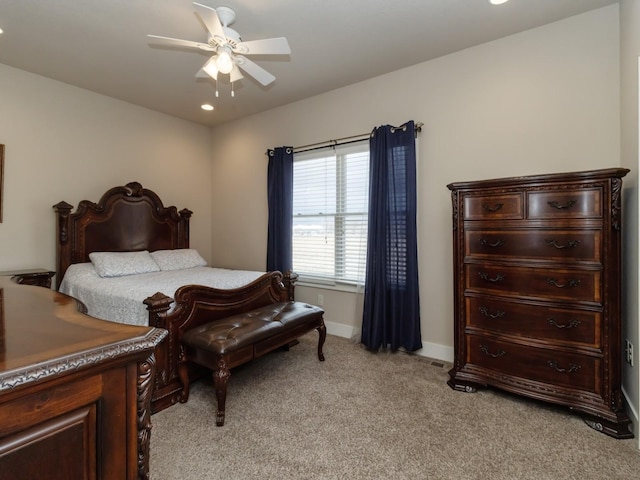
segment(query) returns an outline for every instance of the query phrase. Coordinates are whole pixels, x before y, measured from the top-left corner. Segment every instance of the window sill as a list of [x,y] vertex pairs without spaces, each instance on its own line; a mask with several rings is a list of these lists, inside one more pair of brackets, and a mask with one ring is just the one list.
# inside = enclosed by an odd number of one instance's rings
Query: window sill
[[299,279],[296,283],[296,287],[306,287],[325,290],[340,291],[348,293],[356,293],[364,291],[364,285],[359,286],[355,284],[345,283],[339,283],[333,284],[314,282],[310,280]]

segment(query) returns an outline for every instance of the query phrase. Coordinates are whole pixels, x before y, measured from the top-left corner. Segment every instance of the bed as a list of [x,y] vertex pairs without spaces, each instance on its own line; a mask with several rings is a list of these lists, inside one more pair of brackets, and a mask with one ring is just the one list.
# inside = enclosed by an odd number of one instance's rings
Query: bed
[[[178,375],[181,333],[216,319],[249,311],[262,306],[294,299],[295,273],[240,271],[207,267],[197,252],[189,247],[189,223],[192,212],[187,209],[179,210],[174,206],[165,207],[157,194],[135,181],[126,185],[114,187],[106,191],[97,203],[83,199],[73,213],[73,206],[63,201],[53,206],[56,213],[56,289],[81,301],[88,314],[102,319],[165,328],[169,334],[156,350],[156,373],[150,408],[155,413],[179,401],[182,388]],[[189,374],[193,381],[202,373],[194,368]],[[147,256],[153,258],[159,269],[149,265]],[[111,296],[100,305],[101,292]],[[186,257],[188,268],[179,268]],[[117,286],[121,279],[125,286]],[[118,269],[124,265],[124,272]]]

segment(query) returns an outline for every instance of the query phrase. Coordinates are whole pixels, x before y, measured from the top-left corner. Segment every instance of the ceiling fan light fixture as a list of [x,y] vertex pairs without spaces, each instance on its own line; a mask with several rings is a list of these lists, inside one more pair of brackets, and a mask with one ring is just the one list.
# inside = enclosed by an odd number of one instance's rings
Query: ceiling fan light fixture
[[234,62],[230,53],[227,47],[222,47],[219,51],[216,57],[215,65],[220,73],[227,74],[231,73],[234,65]]
[[216,64],[216,58],[215,56],[210,58],[207,62],[202,68],[202,70],[211,77],[216,80],[217,80],[217,76],[219,71]]

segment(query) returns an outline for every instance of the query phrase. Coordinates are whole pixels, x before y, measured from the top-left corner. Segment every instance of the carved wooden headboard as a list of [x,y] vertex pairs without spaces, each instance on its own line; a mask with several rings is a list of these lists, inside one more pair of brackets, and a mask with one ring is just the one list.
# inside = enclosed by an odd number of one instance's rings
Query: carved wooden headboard
[[86,200],[80,202],[75,213],[71,213],[73,206],[63,201],[53,206],[57,216],[56,227],[56,247],[57,265],[56,288],[58,288],[67,269],[73,263],[90,262],[89,254],[96,251],[106,251],[115,252],[189,248],[189,222],[192,212],[186,208],[178,212],[176,206],[164,207],[158,195],[152,191],[144,188],[137,182],[131,182],[126,185],[112,188],[104,193],[98,203]]

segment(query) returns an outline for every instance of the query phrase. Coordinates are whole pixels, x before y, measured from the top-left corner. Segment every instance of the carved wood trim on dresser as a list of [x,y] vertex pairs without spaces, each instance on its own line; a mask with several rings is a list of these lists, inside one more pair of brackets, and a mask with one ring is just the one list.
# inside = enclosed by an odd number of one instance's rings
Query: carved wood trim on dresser
[[155,366],[154,350],[168,333],[162,329],[125,325],[96,319],[82,314],[83,306],[70,297],[47,289],[26,287],[0,275],[0,478],[41,478],[44,471],[49,479],[107,479],[148,480],[149,464],[151,396]]
[[621,197],[622,179],[630,170],[613,168],[600,170],[454,183],[447,185],[452,194],[454,291],[454,363],[448,383],[453,389],[470,392],[481,386],[492,386],[517,394],[564,406],[581,413],[591,427],[616,438],[632,438],[621,394]]

